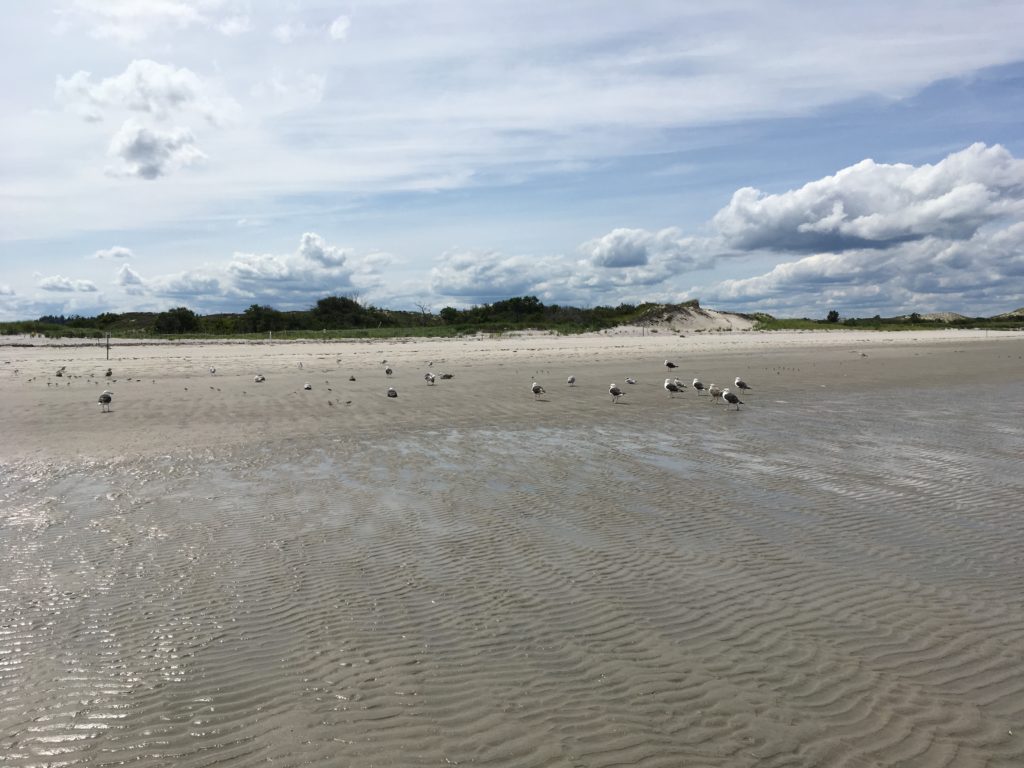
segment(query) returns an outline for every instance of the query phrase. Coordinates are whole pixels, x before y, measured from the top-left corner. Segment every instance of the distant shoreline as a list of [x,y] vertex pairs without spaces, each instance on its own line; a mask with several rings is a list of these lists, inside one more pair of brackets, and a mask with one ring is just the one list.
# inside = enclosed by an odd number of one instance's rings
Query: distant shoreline
[[482,340],[556,338],[567,339],[641,337],[658,338],[727,338],[739,336],[769,336],[784,337],[791,334],[808,337],[849,336],[860,334],[873,334],[885,336],[921,333],[935,339],[974,338],[988,338],[988,332],[1000,335],[1024,335],[1024,331],[1006,328],[978,329],[932,327],[880,329],[839,326],[831,328],[805,329],[701,329],[668,331],[634,326],[622,326],[610,329],[573,334],[562,334],[547,330],[520,330],[497,332],[480,332],[455,336],[342,337],[328,338],[308,337],[238,338],[213,336],[205,338],[137,338],[112,336],[108,339],[17,335],[0,336],[0,348],[67,347],[71,348],[104,347],[142,347],[148,346],[267,345],[431,343],[453,343]]

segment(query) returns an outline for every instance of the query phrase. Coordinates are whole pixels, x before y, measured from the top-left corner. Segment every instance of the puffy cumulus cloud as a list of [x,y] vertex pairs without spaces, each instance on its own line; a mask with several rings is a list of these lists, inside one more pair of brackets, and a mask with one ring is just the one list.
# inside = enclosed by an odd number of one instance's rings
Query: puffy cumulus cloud
[[537,295],[545,299],[550,298],[571,274],[571,265],[559,259],[541,258],[523,255],[509,256],[496,252],[455,252],[443,256],[443,263],[433,268],[430,274],[430,288],[434,294],[468,303],[487,303],[519,295]]
[[71,293],[75,292],[92,293],[98,291],[94,283],[88,280],[77,280],[58,275],[46,277],[39,280],[38,287],[43,290],[53,292]]
[[126,264],[121,266],[115,276],[114,283],[130,295],[146,295],[177,300],[188,300],[200,305],[222,298],[226,291],[221,279],[215,274],[208,270],[201,269],[172,274],[146,278]]
[[146,127],[132,120],[128,120],[111,140],[108,155],[121,159],[121,166],[108,169],[108,174],[116,176],[133,176],[152,180],[178,169],[194,165],[206,159],[206,155],[196,146],[194,135],[186,128],[177,128],[167,131]]
[[376,287],[380,281],[378,269],[388,260],[382,253],[359,258],[350,251],[327,243],[319,234],[304,233],[295,251],[289,254],[264,254],[236,253],[227,267],[227,276],[235,295],[286,308],[304,308],[327,295],[350,295]]
[[351,21],[349,17],[345,15],[341,15],[332,22],[329,28],[329,35],[331,39],[340,41],[346,39],[351,25]]
[[[122,42],[135,42],[168,30],[183,30],[196,25],[217,29],[226,35],[232,34],[230,24],[231,20],[241,18],[233,9],[239,3],[222,0],[72,0],[70,6],[63,11],[65,22],[77,22],[85,25],[92,36],[101,39],[112,39]],[[229,15],[221,15],[222,8]]]
[[120,259],[125,259],[134,258],[134,254],[129,248],[121,246],[114,246],[110,248],[98,250],[93,254],[92,258],[101,260]]
[[341,267],[346,263],[346,251],[336,246],[328,245],[322,237],[314,233],[304,233],[300,239],[297,255],[301,258],[328,268]]
[[175,112],[189,110],[197,112],[213,123],[220,123],[237,108],[229,98],[216,94],[211,86],[188,68],[178,68],[147,59],[133,60],[123,73],[96,81],[89,72],[79,71],[67,78],[58,77],[55,96],[69,110],[90,121],[100,121],[111,108],[147,113],[160,120]]
[[144,295],[147,291],[146,285],[143,278],[128,265],[124,264],[120,268],[116,274],[114,284],[120,287],[127,293],[131,295]]
[[147,289],[150,293],[163,297],[169,297],[179,299],[197,299],[202,302],[206,297],[220,297],[225,291],[219,278],[199,269],[155,278],[146,282]]
[[613,302],[651,293],[678,295],[673,279],[684,273],[710,267],[721,244],[711,239],[686,236],[676,228],[668,228],[653,232],[647,230],[620,228],[582,244],[578,249],[582,259],[576,263],[564,283],[564,291],[567,295],[583,297],[588,301]]
[[582,244],[579,249],[590,266],[597,268],[611,268],[615,269],[638,267],[660,264],[670,267],[672,272],[682,272],[706,267],[710,262],[707,240],[685,236],[678,228],[667,228],[656,232],[640,229],[617,228],[605,235]]
[[746,278],[727,280],[698,292],[704,300],[727,302],[738,308],[776,312],[800,311],[806,315],[837,307],[850,314],[892,314],[907,311],[937,311],[948,310],[991,315],[993,308],[1017,301],[1023,292],[1014,289],[1024,276],[1024,221],[1001,228],[983,228],[967,240],[952,240],[934,237],[899,244],[886,249],[864,249],[812,255],[778,264],[764,274]]
[[931,237],[959,240],[971,238],[985,223],[1024,212],[1024,161],[1014,158],[1002,145],[988,146],[979,143],[950,155],[935,165],[879,164],[867,159],[830,176],[781,194],[768,195],[750,187],[737,190],[728,205],[717,213],[712,222],[728,244],[738,249],[809,252],[889,247],[904,242]]
[[686,237],[678,229],[670,228],[655,232],[639,229],[618,229],[579,245],[579,259],[561,255],[539,257],[526,255],[509,256],[498,252],[456,252],[448,254],[430,272],[430,289],[435,295],[463,303],[487,303],[517,295],[536,295],[545,301],[574,304],[614,303],[652,298],[678,297],[680,292],[673,282],[681,274],[710,266],[714,255],[713,242],[705,238]]

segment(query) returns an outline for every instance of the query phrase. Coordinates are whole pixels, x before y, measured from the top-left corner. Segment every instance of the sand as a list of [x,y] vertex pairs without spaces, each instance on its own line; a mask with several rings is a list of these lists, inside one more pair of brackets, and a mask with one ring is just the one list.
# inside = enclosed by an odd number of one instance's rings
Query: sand
[[[96,346],[0,346],[4,557],[0,563],[0,765],[132,765],[885,766],[1016,766],[1024,763],[1024,531],[1020,523],[1024,334],[973,332],[879,333],[795,333],[529,335],[440,341],[136,345]],[[754,387],[738,412],[689,391],[670,399],[661,387],[666,357],[680,364],[673,375],[727,386],[740,375]],[[111,412],[103,414],[95,400],[104,387],[115,392]],[[612,381],[628,392],[619,405],[606,392]],[[455,375],[428,387],[426,370]],[[538,402],[528,389],[534,379],[548,390]]]

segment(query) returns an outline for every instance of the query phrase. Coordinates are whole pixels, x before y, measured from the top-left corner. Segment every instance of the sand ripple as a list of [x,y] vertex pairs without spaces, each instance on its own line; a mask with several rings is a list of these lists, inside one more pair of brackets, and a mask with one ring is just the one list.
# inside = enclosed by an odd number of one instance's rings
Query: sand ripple
[[771,409],[683,411],[658,419],[617,410],[618,423],[586,427],[491,430],[458,426],[364,439],[340,437],[267,443],[214,456],[208,451],[40,471],[28,464],[7,466],[0,522],[6,556],[0,566],[0,765],[319,765],[700,766],[1015,766],[1024,764],[1024,532],[1020,524],[1022,430],[1007,421],[1021,396],[1002,390],[966,409],[955,393],[934,392],[907,410],[849,393]]

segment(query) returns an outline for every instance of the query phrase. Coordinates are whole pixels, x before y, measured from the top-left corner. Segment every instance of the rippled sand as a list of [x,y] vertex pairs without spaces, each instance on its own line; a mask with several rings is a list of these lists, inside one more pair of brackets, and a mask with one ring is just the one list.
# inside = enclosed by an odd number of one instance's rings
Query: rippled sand
[[[33,766],[390,765],[624,766],[1018,766],[1024,763],[1024,499],[1022,339],[961,339],[920,345],[882,338],[820,346],[690,350],[680,370],[722,384],[741,374],[755,387],[737,413],[690,392],[671,400],[660,387],[665,340],[598,351],[516,342],[518,351],[447,347],[275,347],[271,350],[128,350],[115,362],[114,413],[101,415],[95,402],[106,363],[80,350],[3,350],[20,372],[0,371],[7,405],[0,522],[0,764]],[[614,407],[605,389],[628,373],[641,379]],[[455,378],[426,387],[424,351]],[[74,373],[70,386],[46,374],[56,362]],[[538,403],[527,389],[535,376],[549,391]],[[216,377],[206,373],[206,352],[221,361]],[[269,380],[252,384],[253,358]],[[379,361],[398,360],[389,382]],[[387,382],[400,390],[397,401],[382,396]]]

